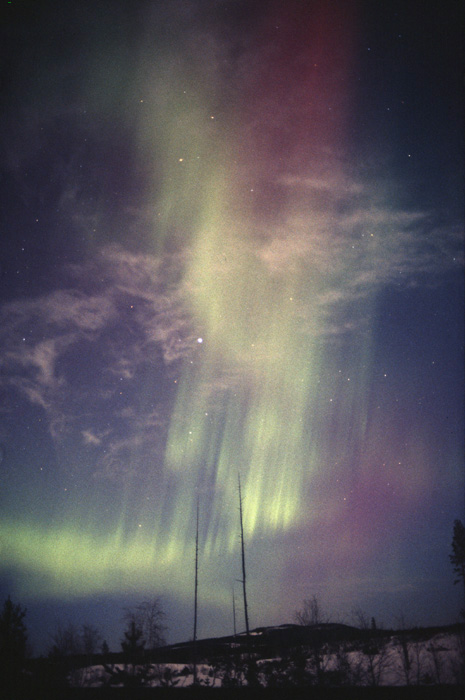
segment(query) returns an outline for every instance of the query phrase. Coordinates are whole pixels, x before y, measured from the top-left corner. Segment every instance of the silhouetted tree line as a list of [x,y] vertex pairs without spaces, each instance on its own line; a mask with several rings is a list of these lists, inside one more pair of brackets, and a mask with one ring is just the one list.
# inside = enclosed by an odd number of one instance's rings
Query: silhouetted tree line
[[453,584],[459,584],[461,581],[464,588],[464,607],[461,612],[463,618],[465,619],[465,527],[461,521],[457,519],[454,522],[452,546],[452,554],[449,555],[456,577]]
[[12,602],[9,595],[4,604],[2,613],[0,617],[0,677],[5,689],[17,684],[22,674],[27,652],[27,632],[24,620],[27,611],[19,605]]

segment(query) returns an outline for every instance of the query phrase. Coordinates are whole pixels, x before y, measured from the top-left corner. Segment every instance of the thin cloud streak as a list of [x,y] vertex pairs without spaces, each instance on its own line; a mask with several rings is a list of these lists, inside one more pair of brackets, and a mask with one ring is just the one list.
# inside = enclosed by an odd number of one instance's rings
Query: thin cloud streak
[[[6,382],[49,413],[58,411],[58,405],[66,402],[67,376],[56,371],[61,355],[85,338],[96,344],[109,327],[130,324],[134,333],[124,347],[116,348],[112,363],[107,356],[107,371],[128,381],[133,380],[138,367],[153,358],[157,348],[166,366],[176,368],[196,351],[197,339],[204,330],[196,328],[189,306],[191,290],[181,272],[190,255],[188,247],[166,256],[129,252],[120,246],[112,245],[101,249],[96,257],[81,264],[70,266],[71,280],[80,286],[57,290],[39,298],[11,301],[1,308],[4,351],[0,361],[4,369],[15,370]],[[310,220],[306,214],[294,211],[288,215],[288,222],[267,230],[264,244],[259,238],[250,252],[263,262],[270,276],[288,275],[292,269],[315,270],[322,276],[309,305],[301,296],[292,308],[305,324],[319,308],[325,321],[318,333],[327,338],[354,333],[366,323],[354,306],[392,284],[399,289],[434,283],[441,274],[460,267],[463,258],[460,233],[449,225],[441,227],[433,223],[429,213],[396,211],[378,203],[380,199],[359,183],[347,181],[317,180],[307,177],[288,176],[285,182],[290,189],[324,190],[331,196],[329,209]],[[235,376],[223,374],[208,381],[219,390],[234,386]],[[226,275],[230,261],[226,256],[218,265]],[[336,213],[342,199],[346,212],[343,216]],[[308,332],[315,332],[315,326],[310,324]]]

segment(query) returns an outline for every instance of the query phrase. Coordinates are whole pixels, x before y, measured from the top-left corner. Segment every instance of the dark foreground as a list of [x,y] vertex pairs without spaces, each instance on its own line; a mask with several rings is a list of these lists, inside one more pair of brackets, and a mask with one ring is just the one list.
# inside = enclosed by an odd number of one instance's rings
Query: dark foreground
[[385,687],[350,687],[326,688],[322,687],[252,688],[245,687],[224,689],[206,688],[187,688],[183,689],[169,688],[86,688],[36,689],[32,688],[11,690],[5,694],[0,691],[0,696],[6,700],[191,700],[273,700],[293,698],[315,700],[463,700],[465,696],[465,686],[452,686],[439,685],[433,686]]

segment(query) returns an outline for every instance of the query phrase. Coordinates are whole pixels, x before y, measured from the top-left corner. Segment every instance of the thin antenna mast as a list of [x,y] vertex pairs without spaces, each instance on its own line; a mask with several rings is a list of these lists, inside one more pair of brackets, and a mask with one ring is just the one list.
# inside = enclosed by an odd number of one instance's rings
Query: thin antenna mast
[[241,491],[240,474],[238,474],[239,501],[240,519],[241,541],[242,569],[243,579],[242,577],[243,588],[244,610],[247,639],[249,641],[249,628],[248,611],[246,589],[246,581],[245,560],[244,539],[243,524],[242,501]]
[[235,638],[237,633],[236,630],[236,617],[235,600],[234,587],[233,585],[232,592],[232,596],[233,616],[233,624],[234,636]]
[[195,584],[194,607],[194,620],[193,643],[193,684],[197,686],[197,619],[198,597],[198,551],[199,529],[199,503],[197,500],[196,527],[195,556]]

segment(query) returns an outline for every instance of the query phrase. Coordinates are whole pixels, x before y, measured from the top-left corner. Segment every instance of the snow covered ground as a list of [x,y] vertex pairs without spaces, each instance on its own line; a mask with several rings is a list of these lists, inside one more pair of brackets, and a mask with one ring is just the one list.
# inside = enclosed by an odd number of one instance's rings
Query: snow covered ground
[[[267,659],[257,659],[249,666],[245,657],[234,657],[212,664],[198,664],[197,677],[200,685],[214,687],[244,685],[254,681],[264,686],[304,685],[320,683],[337,686],[400,686],[411,685],[464,684],[464,639],[457,633],[439,633],[427,639],[413,636],[394,635],[387,637],[341,642],[331,648],[310,646],[290,650],[286,657]],[[193,684],[193,665],[174,663],[163,663],[136,667],[119,665],[107,666],[93,666],[73,671],[68,680],[73,687],[96,687],[108,684],[119,685],[137,683],[149,686],[185,687]]]

